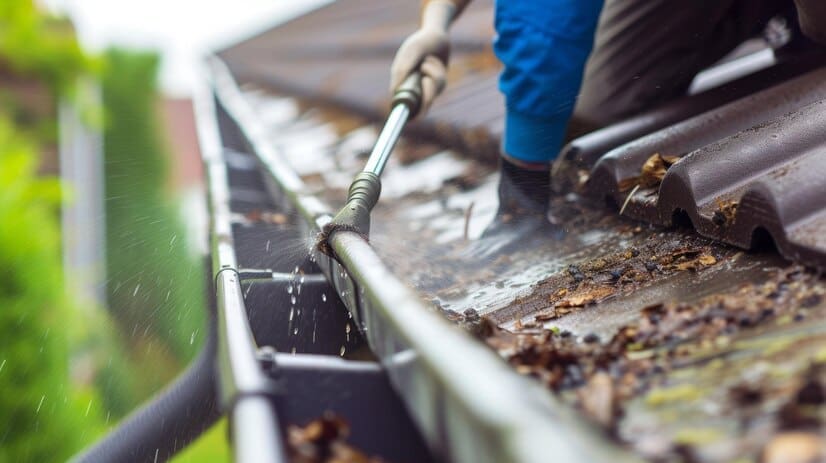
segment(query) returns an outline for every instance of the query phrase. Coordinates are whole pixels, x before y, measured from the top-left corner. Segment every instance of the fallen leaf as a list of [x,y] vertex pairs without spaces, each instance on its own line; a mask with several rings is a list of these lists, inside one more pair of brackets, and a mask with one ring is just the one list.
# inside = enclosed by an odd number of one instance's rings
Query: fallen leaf
[[675,264],[674,267],[675,269],[683,271],[688,270],[697,270],[703,267],[713,265],[717,263],[717,261],[715,257],[709,254],[702,254],[697,257],[693,259]]
[[717,261],[715,257],[709,254],[701,254],[697,259],[697,261],[701,264],[705,266],[715,265]]
[[641,168],[640,175],[619,181],[618,187],[620,192],[628,191],[637,186],[641,188],[652,188],[658,186],[661,182],[669,168],[678,162],[681,158],[677,156],[662,155],[657,152],[647,159]]
[[826,442],[819,436],[813,433],[805,432],[786,432],[777,435],[765,446],[761,460],[764,463],[821,463],[826,456]]
[[577,391],[578,397],[585,413],[591,418],[601,425],[608,427],[613,423],[616,413],[615,390],[613,380],[606,372],[597,372],[590,378],[585,386]]
[[244,216],[251,222],[264,223],[269,223],[278,225],[282,225],[287,223],[289,219],[285,214],[277,212],[263,211],[256,209],[249,212]]
[[597,302],[615,293],[615,288],[604,286],[597,286],[578,290],[567,296],[555,304],[556,309],[568,307],[580,307],[593,302]]
[[738,206],[738,202],[733,200],[722,200],[716,197],[715,202],[717,207],[712,216],[712,222],[721,227],[733,224],[736,212]]
[[541,312],[534,316],[535,321],[547,321],[552,320],[558,318],[561,314],[554,309],[552,309],[547,311]]
[[630,190],[637,186],[639,181],[639,176],[634,176],[636,177],[632,177],[620,180],[618,184],[618,188],[620,192],[625,192]]

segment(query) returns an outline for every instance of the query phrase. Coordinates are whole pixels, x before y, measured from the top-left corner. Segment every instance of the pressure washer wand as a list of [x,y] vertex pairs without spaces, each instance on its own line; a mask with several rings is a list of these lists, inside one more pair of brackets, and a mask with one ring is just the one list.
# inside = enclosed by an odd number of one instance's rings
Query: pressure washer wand
[[392,100],[390,113],[363,170],[354,179],[349,188],[347,202],[344,207],[324,228],[319,239],[319,247],[326,252],[327,248],[327,241],[333,232],[343,230],[354,231],[365,236],[369,235],[370,221],[370,213],[379,199],[381,188],[380,177],[406,123],[417,115],[421,106],[422,89],[420,73],[414,72],[397,89]]

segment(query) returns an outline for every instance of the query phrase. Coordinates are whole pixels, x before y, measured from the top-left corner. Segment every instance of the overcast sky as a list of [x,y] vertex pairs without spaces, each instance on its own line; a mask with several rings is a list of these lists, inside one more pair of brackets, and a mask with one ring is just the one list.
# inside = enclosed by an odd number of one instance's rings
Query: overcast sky
[[38,0],[53,10],[67,14],[73,19],[83,44],[90,49],[99,50],[113,44],[144,48],[157,48],[163,54],[164,62],[161,74],[162,87],[169,93],[175,95],[188,95],[195,75],[194,65],[203,53],[235,42],[308,10],[329,2],[331,0]]

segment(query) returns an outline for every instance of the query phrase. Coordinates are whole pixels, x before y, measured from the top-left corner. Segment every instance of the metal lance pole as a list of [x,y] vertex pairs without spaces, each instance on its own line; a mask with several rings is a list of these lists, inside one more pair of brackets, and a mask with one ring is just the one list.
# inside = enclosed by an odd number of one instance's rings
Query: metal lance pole
[[409,107],[405,104],[399,104],[393,107],[362,172],[370,172],[380,177],[404,126],[409,119],[410,111]]
[[349,189],[347,202],[340,212],[324,228],[318,240],[318,247],[322,251],[330,255],[327,241],[333,232],[342,230],[353,231],[365,236],[369,235],[370,221],[370,212],[379,199],[381,188],[380,177],[407,121],[415,117],[420,110],[422,91],[421,83],[422,77],[420,73],[414,71],[399,87],[394,94],[389,115],[364,168],[354,179]]

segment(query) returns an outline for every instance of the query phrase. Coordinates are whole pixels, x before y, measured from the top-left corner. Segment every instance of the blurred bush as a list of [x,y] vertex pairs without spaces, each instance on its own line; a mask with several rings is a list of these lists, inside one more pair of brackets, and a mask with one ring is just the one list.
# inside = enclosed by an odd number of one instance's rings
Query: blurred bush
[[35,77],[47,83],[54,93],[64,96],[72,94],[77,76],[91,71],[95,67],[94,60],[82,50],[76,39],[72,24],[67,20],[45,14],[38,8],[33,0],[1,0],[0,5],[0,47],[2,58],[0,69],[5,66],[18,75]]
[[[60,461],[96,439],[110,426],[174,377],[198,349],[204,334],[203,267],[189,257],[173,198],[166,189],[166,152],[157,118],[155,77],[159,60],[153,55],[112,51],[103,60],[87,56],[77,42],[71,22],[42,13],[34,0],[0,0],[0,310],[0,462]],[[83,111],[95,111],[74,88],[78,76],[99,76],[103,81],[106,121],[100,123],[106,145],[107,242],[110,314],[97,308],[78,309],[64,294],[59,215],[62,192],[57,178],[43,176],[44,159],[55,157],[57,98],[69,98]]]
[[110,310],[135,333],[155,334],[168,344],[177,358],[188,361],[198,350],[205,326],[204,273],[203,262],[191,257],[175,200],[168,190],[167,176],[169,156],[160,128],[156,79],[159,61],[156,54],[113,50],[106,53],[106,68],[103,78],[103,97],[106,122],[104,133],[105,155],[108,275],[109,279],[108,299]]
[[69,23],[40,13],[32,0],[3,0],[0,4],[0,309],[0,461],[19,462],[61,461],[77,450],[84,440],[101,432],[103,422],[94,404],[101,403],[93,389],[75,386],[69,375],[69,338],[76,323],[77,310],[65,296],[58,215],[62,188],[56,178],[38,177],[37,172],[43,163],[42,155],[56,138],[55,110],[57,94],[69,94],[71,85],[78,76],[92,70],[94,62],[81,52]]
[[[108,362],[99,376],[99,389],[112,416],[121,416],[169,380],[199,350],[206,333],[206,308],[203,261],[192,258],[187,248],[184,229],[168,190],[169,155],[159,122],[157,84],[158,58],[155,54],[121,50],[111,50],[105,54],[103,76],[103,96],[106,121],[104,133],[106,183],[108,306],[124,335],[131,343],[127,362]],[[174,458],[174,462],[230,462],[225,419]]]
[[84,430],[97,426],[94,415],[90,417],[69,384],[68,366],[67,327],[72,325],[72,310],[64,295],[57,212],[60,201],[60,188],[57,180],[36,178],[38,152],[35,146],[15,135],[15,129],[5,117],[0,117],[0,309],[0,436],[0,462],[61,461],[78,448]]
[[[130,340],[128,362],[108,362],[100,373],[98,385],[107,407],[114,416],[122,416],[170,380],[198,351],[205,335],[206,309],[203,262],[192,258],[187,248],[184,230],[168,188],[169,155],[159,122],[157,84],[158,58],[155,54],[121,50],[111,50],[105,54],[103,76],[105,169],[106,183],[108,306],[124,336]],[[175,461],[229,461],[225,425],[215,427],[183,452]]]

